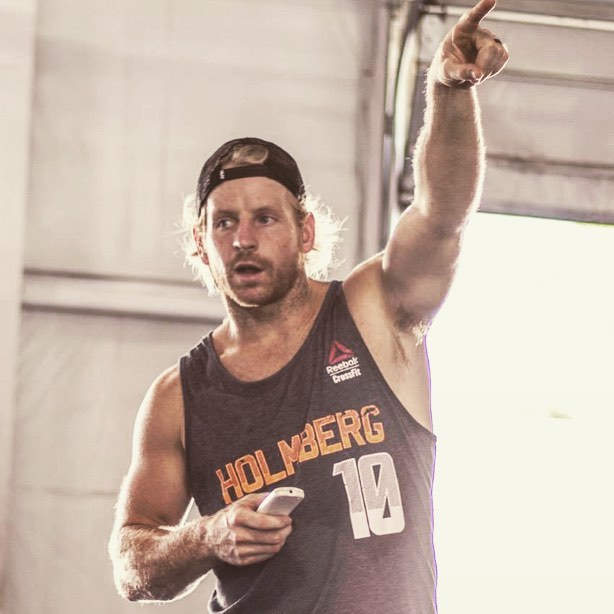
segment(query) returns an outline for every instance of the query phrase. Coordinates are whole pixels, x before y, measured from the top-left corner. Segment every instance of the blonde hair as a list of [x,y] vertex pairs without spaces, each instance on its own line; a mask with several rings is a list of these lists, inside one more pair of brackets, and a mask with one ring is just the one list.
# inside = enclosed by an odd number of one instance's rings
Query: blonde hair
[[[335,252],[340,240],[340,233],[343,229],[344,220],[338,220],[327,206],[320,199],[307,191],[300,199],[295,199],[295,209],[298,223],[302,224],[310,212],[315,218],[315,241],[313,249],[305,255],[305,269],[308,276],[313,279],[326,279],[329,270],[339,264],[335,258]],[[185,263],[191,267],[197,280],[206,287],[211,295],[218,292],[209,268],[200,258],[193,232],[195,228],[202,234],[206,227],[206,202],[199,213],[200,203],[195,192],[184,199],[181,223],[182,245]],[[256,144],[244,144],[235,148],[221,160],[223,168],[232,168],[252,164],[262,164],[269,154],[267,148]]]

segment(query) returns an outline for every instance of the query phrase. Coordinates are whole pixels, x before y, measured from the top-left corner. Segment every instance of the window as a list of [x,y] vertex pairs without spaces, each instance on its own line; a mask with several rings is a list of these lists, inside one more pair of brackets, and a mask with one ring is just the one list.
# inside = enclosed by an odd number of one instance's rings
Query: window
[[614,550],[614,322],[614,227],[479,213],[468,230],[458,276],[448,299],[430,333],[429,346],[433,379],[433,408],[438,451],[435,497],[436,544],[438,553],[440,614],[517,614],[599,612],[614,611],[612,554]]

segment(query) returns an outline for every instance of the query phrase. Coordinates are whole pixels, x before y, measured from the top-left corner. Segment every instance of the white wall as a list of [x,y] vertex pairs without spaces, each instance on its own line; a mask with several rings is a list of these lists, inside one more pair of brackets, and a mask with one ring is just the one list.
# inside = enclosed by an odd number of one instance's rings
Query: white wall
[[[344,217],[355,208],[358,198],[355,174],[358,89],[365,39],[370,33],[365,3],[313,0],[306,2],[223,0],[169,2],[145,0],[129,2],[90,1],[86,3],[46,0],[40,5],[37,33],[37,65],[35,87],[29,235],[26,251],[27,267],[173,280],[188,280],[177,259],[168,256],[176,250],[175,224],[183,195],[193,190],[202,162],[221,143],[236,136],[256,135],[279,142],[295,155],[307,182]],[[351,257],[355,247],[355,221],[351,220],[343,251]]]
[[[38,312],[26,312],[22,322],[18,404],[7,582],[5,595],[7,614],[58,613],[104,613],[130,611],[130,604],[122,602],[114,590],[106,548],[118,486],[128,465],[131,434],[135,412],[147,387],[158,373],[198,340],[205,326],[117,317]],[[191,603],[181,604],[175,611],[186,612],[202,609],[203,596],[194,595]]]
[[[0,448],[0,580],[3,576],[6,549],[15,413],[16,371],[16,357],[18,347],[22,277],[27,168],[29,159],[31,82],[34,51],[34,30],[36,3],[32,1],[4,0],[0,5],[0,86],[3,101],[0,116],[0,181],[0,337]],[[3,602],[0,597],[0,612]]]
[[[357,136],[364,133],[364,99],[359,94],[372,77],[373,2],[353,0],[264,1],[242,0],[110,0],[39,0],[36,15],[33,3],[21,3],[4,11],[15,27],[3,44],[15,57],[1,67],[3,91],[11,91],[11,115],[3,119],[2,178],[17,179],[17,188],[0,201],[3,207],[12,198],[8,225],[0,230],[12,257],[0,264],[11,286],[2,306],[2,327],[11,333],[0,364],[10,380],[2,388],[8,410],[2,414],[0,513],[10,515],[8,547],[1,556],[6,568],[1,600],[4,614],[124,612],[139,607],[121,601],[114,592],[106,547],[117,490],[128,463],[132,423],[141,398],[154,377],[200,339],[222,315],[218,303],[191,284],[191,274],[183,268],[175,227],[183,197],[194,189],[202,162],[221,142],[237,136],[254,135],[277,141],[295,155],[309,184],[348,222],[341,255],[346,261],[340,275],[352,267],[358,247],[357,212],[361,202]],[[203,611],[208,589],[202,587],[192,596],[168,607],[171,612]],[[17,326],[23,283],[22,327]],[[28,77],[35,48],[34,81]],[[9,471],[14,466],[8,502]]]

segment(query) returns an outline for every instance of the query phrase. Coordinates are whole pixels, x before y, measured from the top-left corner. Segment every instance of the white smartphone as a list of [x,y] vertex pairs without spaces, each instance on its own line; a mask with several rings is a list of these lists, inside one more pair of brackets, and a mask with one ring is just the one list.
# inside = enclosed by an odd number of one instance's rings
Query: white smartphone
[[259,512],[276,515],[289,515],[298,505],[304,498],[304,491],[296,487],[279,487],[270,492],[256,510]]

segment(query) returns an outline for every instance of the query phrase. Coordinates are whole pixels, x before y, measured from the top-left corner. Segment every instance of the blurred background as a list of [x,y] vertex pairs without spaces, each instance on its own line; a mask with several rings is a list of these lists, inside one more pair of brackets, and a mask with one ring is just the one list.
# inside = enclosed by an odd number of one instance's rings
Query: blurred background
[[[0,0],[0,339],[0,613],[5,614],[96,614],[152,610],[157,606],[125,603],[115,594],[106,549],[117,491],[129,462],[132,425],[139,403],[152,380],[217,324],[224,313],[218,300],[208,297],[181,262],[178,226],[183,198],[193,191],[203,160],[226,139],[250,135],[276,141],[295,156],[309,185],[346,223],[336,278],[381,248],[396,220],[412,199],[411,152],[422,120],[424,72],[440,39],[470,3],[357,0]],[[502,0],[485,25],[506,42],[513,57],[502,75],[479,88],[489,158],[483,205],[469,229],[458,279],[429,336],[434,388],[433,409],[439,449],[435,501],[441,614],[614,612],[612,552],[614,547],[612,475],[614,304],[612,265],[614,254],[614,0]],[[176,613],[203,612],[212,581],[209,577],[190,597],[165,607]]]

